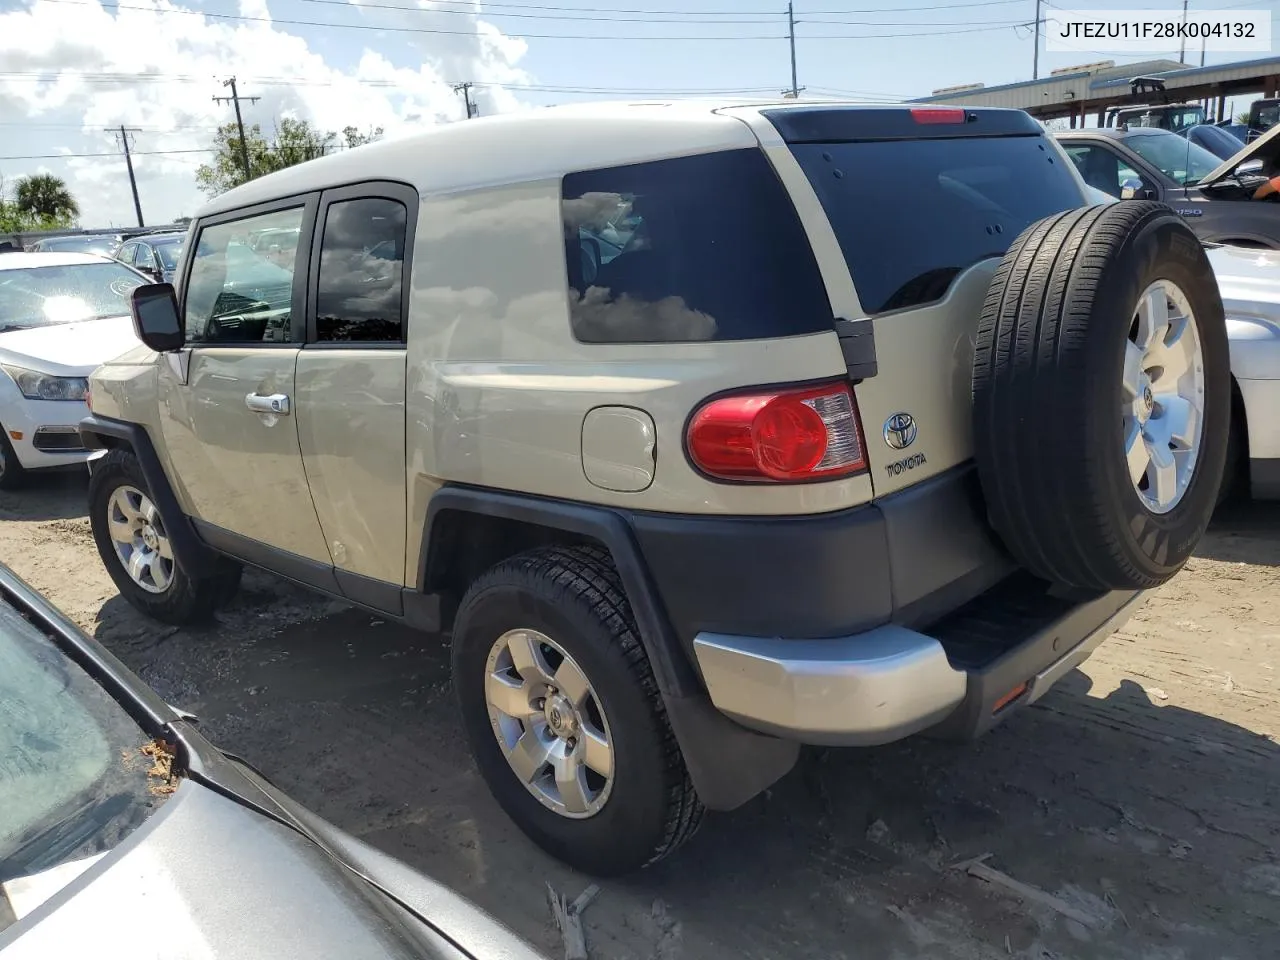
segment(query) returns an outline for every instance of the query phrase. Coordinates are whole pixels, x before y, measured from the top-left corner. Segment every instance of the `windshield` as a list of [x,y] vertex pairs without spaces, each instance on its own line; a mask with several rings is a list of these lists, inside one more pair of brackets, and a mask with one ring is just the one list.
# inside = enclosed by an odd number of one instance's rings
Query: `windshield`
[[1180,185],[1189,186],[1198,183],[1223,162],[1211,152],[1174,133],[1169,132],[1153,133],[1125,137],[1124,144],[1165,175]]
[[26,915],[59,890],[86,861],[113,848],[155,810],[172,788],[149,773],[154,761],[142,752],[151,741],[124,709],[38,630],[9,605],[0,602],[0,930]]
[[0,270],[0,332],[33,327],[130,314],[129,293],[146,281],[136,272],[117,262],[102,262]]
[[983,259],[1002,256],[1021,231],[1038,219],[1082,205],[1084,197],[1066,162],[1040,135],[796,144],[791,149],[813,187],[835,231],[863,309],[871,314],[918,306],[942,299],[957,274]]
[[183,248],[183,239],[154,242],[152,246],[158,255],[165,270],[174,270]]
[[110,256],[117,245],[111,237],[64,237],[44,240],[40,242],[40,248],[45,251],[90,253]]

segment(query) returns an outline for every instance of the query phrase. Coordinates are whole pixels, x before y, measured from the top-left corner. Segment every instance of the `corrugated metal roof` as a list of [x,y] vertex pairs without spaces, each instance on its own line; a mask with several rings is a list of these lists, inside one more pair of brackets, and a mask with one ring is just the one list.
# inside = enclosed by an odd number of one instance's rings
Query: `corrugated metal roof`
[[[907,102],[964,101],[975,105],[996,103],[1027,109],[1056,107],[1065,101],[1078,103],[1081,98],[1113,98],[1128,90],[1130,79],[1139,75],[1164,79],[1170,91],[1193,86],[1280,75],[1280,56],[1209,66],[1187,66],[1171,60],[1155,60],[1120,65],[1113,68],[1095,71],[1085,70],[1026,81],[921,97]],[[1069,98],[1062,97],[1068,89],[1075,95]]]
[[[1220,79],[1237,79],[1243,76],[1253,74],[1264,76],[1280,73],[1280,57],[1271,57],[1254,60],[1200,67],[1188,67],[1148,74],[1166,80],[1191,80],[1193,84],[1211,83],[1218,79],[1215,75],[1221,75]],[[1102,89],[1128,86],[1128,74],[1124,77],[1099,79],[1090,84],[1090,89]],[[1178,84],[1179,86],[1192,84]]]
[[[1099,71],[1085,70],[1069,73],[1057,74],[1034,80],[1020,81],[1007,84],[984,86],[980,93],[987,94],[1034,88],[1045,88],[1071,80],[1086,78],[1092,76],[1110,79],[1114,77],[1122,78],[1122,83],[1126,85],[1129,77],[1143,75],[1162,75],[1162,71],[1182,66],[1176,61],[1161,59],[1121,65]],[[928,102],[962,97],[974,91],[956,91],[958,92],[918,98],[909,102]]]

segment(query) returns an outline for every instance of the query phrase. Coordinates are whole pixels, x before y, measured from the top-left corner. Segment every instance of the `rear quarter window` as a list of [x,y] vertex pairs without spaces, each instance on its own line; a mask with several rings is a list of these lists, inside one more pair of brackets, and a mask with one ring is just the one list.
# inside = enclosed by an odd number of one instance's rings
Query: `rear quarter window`
[[1060,154],[1041,135],[794,144],[790,148],[813,187],[835,231],[863,309],[870,315],[920,306],[943,298],[957,274],[983,259],[1002,256],[1020,232],[1038,219],[1086,204],[1079,187]]
[[643,343],[744,340],[807,334],[832,329],[832,312],[817,264],[789,196],[762,151],[744,149],[573,173],[562,178],[562,200],[571,324],[575,338],[587,343]]

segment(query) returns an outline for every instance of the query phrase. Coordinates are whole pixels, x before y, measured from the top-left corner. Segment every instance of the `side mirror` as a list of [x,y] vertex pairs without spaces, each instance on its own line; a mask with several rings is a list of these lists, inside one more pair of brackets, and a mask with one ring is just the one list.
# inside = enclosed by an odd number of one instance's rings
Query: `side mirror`
[[1151,195],[1151,191],[1144,188],[1141,180],[1134,178],[1128,178],[1122,182],[1120,196],[1121,200],[1142,199],[1149,199]]
[[139,339],[152,350],[162,353],[180,349],[184,342],[184,333],[179,318],[174,287],[167,282],[139,286],[131,292],[130,307],[135,331]]

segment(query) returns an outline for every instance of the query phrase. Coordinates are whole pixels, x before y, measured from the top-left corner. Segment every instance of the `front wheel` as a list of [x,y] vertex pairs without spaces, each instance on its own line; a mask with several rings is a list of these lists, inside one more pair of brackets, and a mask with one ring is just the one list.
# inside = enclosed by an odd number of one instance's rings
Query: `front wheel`
[[480,771],[499,804],[519,827],[547,852],[574,867],[602,877],[638,869],[671,853],[697,830],[703,813],[670,725],[627,601],[607,552],[593,547],[552,547],[533,551],[500,563],[478,579],[461,602],[453,635],[453,677],[464,725]]
[[154,503],[136,457],[130,452],[117,449],[109,452],[94,466],[89,485],[90,519],[93,536],[104,565],[123,597],[138,610],[165,623],[184,625],[207,620],[218,606],[230,600],[238,588],[243,567],[231,560],[220,559],[217,571],[209,577],[193,578],[187,575],[175,560],[167,531]]

